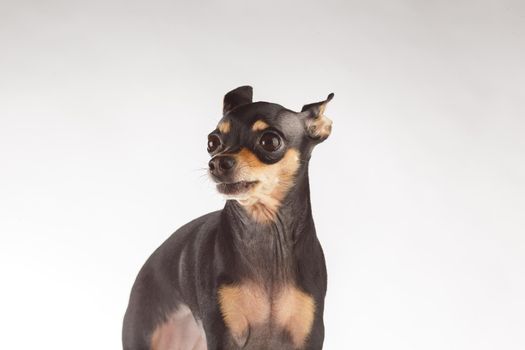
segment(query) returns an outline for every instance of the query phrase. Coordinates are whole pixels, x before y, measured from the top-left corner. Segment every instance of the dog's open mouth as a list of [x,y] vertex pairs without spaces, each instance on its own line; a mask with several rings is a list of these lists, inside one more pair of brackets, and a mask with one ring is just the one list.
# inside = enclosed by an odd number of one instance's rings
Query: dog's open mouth
[[241,182],[229,183],[221,183],[217,184],[217,189],[220,193],[229,195],[233,195],[240,194],[246,192],[254,186],[256,185],[257,181],[239,181]]

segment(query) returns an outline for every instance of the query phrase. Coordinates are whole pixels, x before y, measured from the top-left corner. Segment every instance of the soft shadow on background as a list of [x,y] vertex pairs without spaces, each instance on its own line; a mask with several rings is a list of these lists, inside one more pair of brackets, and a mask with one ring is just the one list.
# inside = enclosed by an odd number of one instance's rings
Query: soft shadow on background
[[525,348],[525,64],[525,4],[521,1],[169,1],[0,1],[0,252],[2,349],[119,349],[122,318],[135,275],[149,254],[179,226],[200,215],[224,205],[206,176],[206,136],[220,118],[222,95],[241,84],[254,85],[255,99],[276,102],[295,110],[336,92],[326,114],[335,121],[332,137],[316,149],[311,164],[312,208],[329,269],[325,349],[499,349],[516,350]]

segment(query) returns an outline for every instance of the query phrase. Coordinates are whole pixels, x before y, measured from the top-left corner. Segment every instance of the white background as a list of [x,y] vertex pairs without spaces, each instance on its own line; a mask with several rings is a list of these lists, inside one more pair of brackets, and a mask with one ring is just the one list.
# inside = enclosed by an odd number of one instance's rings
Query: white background
[[242,84],[254,85],[255,99],[277,102],[294,110],[336,92],[326,114],[334,120],[334,134],[312,155],[311,176],[313,211],[329,270],[325,349],[525,349],[525,4],[521,1],[189,1],[56,1],[0,0],[0,347],[4,349],[119,349],[122,318],[136,273],[150,253],[178,227],[196,217],[221,207],[224,203],[206,177],[206,136],[219,120],[223,93]]

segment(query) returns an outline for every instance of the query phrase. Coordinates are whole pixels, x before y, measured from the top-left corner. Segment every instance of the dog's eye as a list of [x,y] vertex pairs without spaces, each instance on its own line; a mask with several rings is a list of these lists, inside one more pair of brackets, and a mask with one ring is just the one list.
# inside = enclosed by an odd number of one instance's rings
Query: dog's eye
[[281,139],[276,133],[272,132],[265,132],[261,137],[259,142],[262,148],[267,151],[269,152],[273,152],[277,150],[278,150],[281,145]]
[[212,153],[216,151],[221,144],[221,142],[220,138],[216,135],[213,134],[208,136],[207,151],[210,153]]

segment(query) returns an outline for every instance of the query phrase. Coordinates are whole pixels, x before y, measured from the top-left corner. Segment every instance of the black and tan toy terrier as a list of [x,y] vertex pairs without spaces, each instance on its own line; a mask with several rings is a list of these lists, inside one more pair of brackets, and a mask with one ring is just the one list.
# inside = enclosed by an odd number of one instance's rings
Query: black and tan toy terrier
[[252,87],[242,86],[225,94],[223,116],[216,129],[208,135],[209,174],[227,200],[224,209],[203,216],[183,226],[156,250],[141,269],[133,287],[123,325],[123,345],[126,350],[144,350],[295,349],[322,349],[324,337],[323,311],[327,280],[324,255],[316,234],[311,211],[308,171],[309,160],[314,147],[330,135],[332,123],[324,114],[325,106],[334,97],[331,93],[325,101],[305,105],[300,112],[294,112],[275,103],[252,102]]

